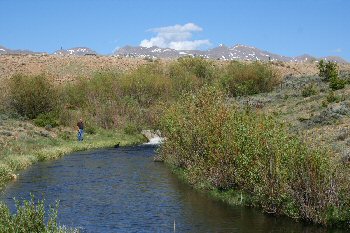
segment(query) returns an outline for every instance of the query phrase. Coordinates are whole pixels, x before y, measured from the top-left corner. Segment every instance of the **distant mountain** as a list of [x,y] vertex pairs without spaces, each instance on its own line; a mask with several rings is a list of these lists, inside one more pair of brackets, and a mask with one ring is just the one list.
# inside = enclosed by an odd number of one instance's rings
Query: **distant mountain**
[[222,44],[217,47],[207,50],[203,51],[197,50],[178,50],[167,48],[160,48],[155,46],[147,48],[148,47],[134,46],[126,46],[121,48],[115,52],[115,55],[120,56],[128,57],[151,58],[168,58],[170,59],[185,56],[201,57],[210,59],[221,60],[237,60],[260,61],[282,61],[286,62],[290,61],[297,62],[310,62],[322,59],[333,61],[340,63],[347,63],[347,61],[339,57],[332,56],[321,58],[317,58],[307,54],[295,57],[284,56],[268,52],[254,47],[238,44],[232,47],[228,47]]
[[331,61],[339,63],[347,63],[349,62],[344,59],[338,56],[326,56],[328,57],[323,57],[318,60],[322,60],[321,59],[328,61]]
[[64,50],[65,49],[58,50],[53,53],[55,55],[75,55],[79,56],[90,55],[97,55],[97,53],[93,50],[89,48],[85,47],[75,47],[73,48],[72,48]]
[[304,54],[299,56],[298,56],[294,58],[296,60],[294,61],[303,62],[312,62],[318,60],[317,58],[312,56],[308,54]]
[[[151,58],[174,59],[185,56],[200,57],[218,60],[237,60],[260,61],[282,61],[287,62],[291,61],[296,62],[311,62],[323,59],[327,61],[331,61],[339,63],[349,63],[344,59],[337,56],[330,56],[318,58],[307,54],[295,57],[284,56],[276,54],[253,47],[239,44],[229,47],[221,44],[217,47],[203,51],[201,50],[177,50],[169,48],[162,48],[154,46],[153,47],[129,46],[122,47],[115,52],[114,55],[125,57],[146,58]],[[87,47],[76,47],[68,49],[63,49],[55,51],[52,55],[74,55],[78,56],[91,55],[97,55],[97,52]],[[0,54],[48,54],[44,52],[35,52],[28,50],[14,50],[1,46],[0,47]]]
[[[167,48],[160,48],[155,46],[147,48],[147,47],[136,46],[136,47],[129,46],[125,46],[117,50],[115,54],[127,57],[141,57],[162,58],[177,58],[181,56],[181,55],[185,55],[185,53],[182,54],[181,52],[173,49]],[[187,52],[186,55],[188,55]]]
[[28,50],[14,50],[6,48],[7,47],[0,46],[0,54],[47,54],[44,52],[36,52]]

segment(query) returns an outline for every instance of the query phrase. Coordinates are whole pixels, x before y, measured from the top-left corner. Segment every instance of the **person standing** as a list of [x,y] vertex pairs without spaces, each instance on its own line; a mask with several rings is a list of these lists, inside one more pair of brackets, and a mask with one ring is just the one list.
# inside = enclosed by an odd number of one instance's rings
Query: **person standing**
[[83,120],[81,117],[77,124],[78,129],[78,133],[77,135],[78,141],[83,141],[84,131],[84,125]]

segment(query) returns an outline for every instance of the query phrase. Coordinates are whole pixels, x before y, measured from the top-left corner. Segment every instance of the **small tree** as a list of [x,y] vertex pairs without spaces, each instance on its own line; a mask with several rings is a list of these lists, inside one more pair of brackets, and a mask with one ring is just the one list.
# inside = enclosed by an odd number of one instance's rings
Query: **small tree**
[[337,77],[338,77],[338,67],[337,63],[329,61],[327,63],[323,60],[321,60],[318,65],[319,71],[319,76],[324,78],[324,81],[330,81],[332,78]]
[[341,89],[345,87],[345,81],[339,78],[338,73],[338,67],[337,63],[329,61],[326,63],[325,61],[321,60],[318,65],[319,71],[319,76],[324,78],[323,79],[324,81],[329,82],[329,87],[333,90],[337,90]]

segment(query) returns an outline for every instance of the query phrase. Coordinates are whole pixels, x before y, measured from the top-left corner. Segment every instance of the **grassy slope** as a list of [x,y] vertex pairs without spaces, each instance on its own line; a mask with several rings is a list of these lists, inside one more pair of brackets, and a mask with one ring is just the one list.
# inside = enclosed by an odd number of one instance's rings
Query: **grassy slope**
[[[281,86],[275,90],[269,93],[259,94],[254,96],[239,98],[238,101],[241,106],[250,106],[254,109],[276,115],[280,120],[290,125],[291,130],[299,135],[316,147],[320,145],[327,147],[337,154],[340,158],[345,158],[350,155],[350,91],[350,85],[346,85],[345,89],[334,91],[335,101],[329,101],[330,89],[327,83],[322,82],[320,77],[314,76],[307,76],[305,77],[292,77],[285,79]],[[304,87],[311,84],[314,85],[317,93],[306,98],[302,96],[302,91]]]
[[6,183],[12,179],[16,179],[16,172],[27,167],[36,162],[58,158],[69,153],[76,151],[98,148],[110,147],[119,142],[121,146],[130,145],[140,143],[146,139],[141,135],[128,135],[119,131],[110,131],[98,130],[96,134],[85,134],[84,141],[80,143],[76,141],[75,132],[69,129],[64,129],[60,128],[56,129],[48,130],[36,127],[29,122],[10,119],[0,119],[0,188],[3,188]]

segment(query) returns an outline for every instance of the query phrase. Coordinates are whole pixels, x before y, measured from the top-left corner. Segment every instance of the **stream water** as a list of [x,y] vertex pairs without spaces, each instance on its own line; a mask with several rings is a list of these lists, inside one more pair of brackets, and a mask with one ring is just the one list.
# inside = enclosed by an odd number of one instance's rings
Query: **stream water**
[[13,196],[17,199],[30,199],[30,192],[39,198],[44,197],[47,205],[54,205],[56,199],[60,200],[58,220],[61,225],[80,228],[81,232],[222,232],[272,232],[276,233],[299,232],[311,233],[326,232],[338,233],[347,231],[336,229],[327,229],[302,223],[297,223],[287,218],[270,216],[250,208],[238,207],[230,207],[225,204],[210,198],[205,194],[197,192],[187,185],[178,180],[164,164],[152,162],[156,147],[150,145],[127,147],[89,151],[74,153],[61,159],[39,163],[22,172],[17,180],[9,184],[4,192],[0,195],[0,199],[5,202],[14,210]]

